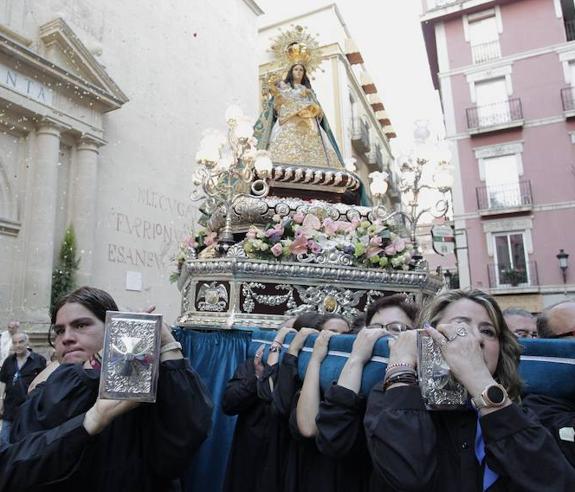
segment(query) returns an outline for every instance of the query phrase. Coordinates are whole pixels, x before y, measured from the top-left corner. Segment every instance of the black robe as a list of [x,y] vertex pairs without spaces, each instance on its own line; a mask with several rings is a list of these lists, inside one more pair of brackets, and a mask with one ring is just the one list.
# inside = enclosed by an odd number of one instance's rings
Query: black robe
[[350,490],[361,491],[381,491],[390,490],[380,478],[373,472],[373,468],[367,447],[363,423],[366,407],[366,397],[347,388],[334,384],[326,392],[321,402],[319,411],[316,421],[318,432],[316,439],[317,448],[323,454],[339,462],[348,475],[342,480],[350,484]]
[[281,492],[290,490],[290,481],[295,479],[296,470],[289,464],[293,461],[290,454],[293,450],[289,426],[289,422],[295,398],[301,386],[301,382],[298,373],[298,357],[285,352],[279,365],[277,378],[272,395],[272,413],[273,417],[270,421],[270,440],[267,455],[264,464],[264,480],[271,490]]
[[99,434],[89,437],[82,425],[85,413],[94,403],[98,395],[99,371],[72,364],[63,365],[51,374],[47,381],[36,388],[20,408],[20,415],[14,423],[11,436],[15,449],[6,451],[10,459],[1,464],[3,490],[54,491],[166,491],[179,489],[179,477],[189,464],[194,452],[206,437],[211,424],[212,404],[201,381],[186,359],[164,361],[160,367],[157,400],[155,404],[144,404],[117,418]]
[[286,492],[362,492],[367,490],[370,474],[369,457],[365,444],[363,446],[363,454],[361,448],[362,432],[350,439],[350,453],[344,457],[337,457],[320,451],[317,440],[322,441],[321,437],[311,438],[306,438],[301,435],[297,426],[297,404],[301,393],[299,391],[293,401],[290,419],[290,429],[292,437],[290,445],[286,483]]
[[537,416],[541,422],[549,431],[555,439],[563,453],[575,469],[575,442],[566,437],[561,439],[560,432],[562,428],[575,428],[575,401],[565,399],[561,399],[543,395],[533,394],[529,394],[523,400],[523,406],[533,411]]
[[226,475],[223,488],[224,492],[232,492],[270,490],[267,485],[262,483],[264,470],[262,465],[268,452],[270,437],[271,401],[271,389],[269,385],[269,378],[275,379],[277,371],[277,364],[271,367],[264,364],[264,375],[259,381],[256,377],[253,358],[249,358],[239,366],[231,379],[227,383],[222,400],[222,408],[225,415],[238,415],[228,461]]
[[[378,383],[370,393],[364,422],[368,446],[376,471],[394,490],[436,492],[482,492],[483,471],[475,456],[474,445],[477,420],[476,414],[473,410],[431,412],[426,410],[418,386],[406,386],[383,390],[383,383]],[[538,492],[542,491],[571,492],[575,490],[575,473],[557,446],[553,438],[534,416],[523,411],[515,403],[500,410],[481,417],[480,421],[485,445],[487,463],[492,470],[499,475],[499,479],[489,488],[489,492]]]

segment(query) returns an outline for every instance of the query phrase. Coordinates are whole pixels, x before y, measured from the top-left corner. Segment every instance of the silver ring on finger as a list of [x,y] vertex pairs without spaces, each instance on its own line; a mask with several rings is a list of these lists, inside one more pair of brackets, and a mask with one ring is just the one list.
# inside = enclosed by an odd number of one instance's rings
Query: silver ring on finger
[[456,335],[457,336],[463,337],[467,335],[468,333],[467,329],[463,326],[461,326],[457,328]]

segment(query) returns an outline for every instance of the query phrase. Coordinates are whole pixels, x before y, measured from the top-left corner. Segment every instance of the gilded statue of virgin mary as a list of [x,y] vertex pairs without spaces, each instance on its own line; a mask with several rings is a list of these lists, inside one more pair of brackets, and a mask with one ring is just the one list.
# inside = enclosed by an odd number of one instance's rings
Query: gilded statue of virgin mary
[[343,160],[332,132],[307,75],[306,62],[312,60],[307,46],[295,40],[285,47],[285,58],[291,62],[284,79],[269,82],[270,96],[255,126],[255,135],[258,140],[258,148],[268,150],[274,163],[281,164],[340,169],[344,168]]

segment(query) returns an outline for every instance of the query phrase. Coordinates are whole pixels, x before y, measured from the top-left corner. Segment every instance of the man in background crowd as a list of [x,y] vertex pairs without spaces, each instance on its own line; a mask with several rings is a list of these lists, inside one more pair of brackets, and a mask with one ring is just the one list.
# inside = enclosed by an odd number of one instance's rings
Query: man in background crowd
[[519,338],[533,338],[537,337],[537,328],[536,317],[526,310],[521,308],[510,307],[504,310],[503,313],[504,318],[510,330]]
[[2,332],[0,336],[0,368],[5,360],[10,354],[10,350],[12,345],[12,336],[19,331],[20,323],[17,321],[13,320],[8,323],[8,329]]
[[3,411],[3,418],[2,427],[0,431],[0,445],[9,443],[9,435],[12,423],[15,419],[18,413],[18,409],[26,398],[28,392],[28,388],[33,379],[46,367],[46,360],[40,355],[33,352],[28,346],[29,339],[27,333],[15,333],[12,337],[12,342],[14,353],[6,358],[0,370],[0,381],[6,386],[0,395],[0,410]]
[[553,305],[543,310],[537,319],[537,329],[540,338],[575,338],[575,300],[566,300]]

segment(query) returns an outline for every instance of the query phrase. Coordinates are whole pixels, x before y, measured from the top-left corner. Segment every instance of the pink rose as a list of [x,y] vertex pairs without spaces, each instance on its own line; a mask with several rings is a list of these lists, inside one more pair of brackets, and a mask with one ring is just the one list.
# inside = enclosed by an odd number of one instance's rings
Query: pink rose
[[343,221],[336,221],[335,223],[337,227],[337,230],[344,232],[352,232],[355,228],[353,224],[349,222]]
[[323,222],[324,231],[328,236],[332,236],[336,233],[338,228],[337,223],[330,218],[326,218]]
[[406,246],[406,243],[404,239],[399,237],[395,239],[394,239],[392,243],[393,244],[396,251],[396,252],[400,252],[404,250]]
[[303,213],[302,212],[298,212],[294,214],[293,217],[294,222],[298,224],[302,224],[303,222],[305,217]]
[[380,247],[376,245],[370,243],[370,244],[367,249],[366,257],[369,258],[378,255],[383,251],[385,251]]
[[321,246],[315,241],[313,240],[309,240],[308,243],[308,245],[313,253],[317,254],[321,252],[322,250]]
[[381,246],[382,242],[382,238],[379,236],[375,236],[370,239],[369,244],[372,245],[377,246]]
[[296,239],[303,238],[308,239],[308,236],[303,228],[300,228],[295,231],[295,237]]
[[396,250],[393,243],[392,243],[385,247],[384,251],[387,256],[392,256],[396,254]]
[[317,216],[311,214],[307,214],[304,219],[303,222],[303,227],[307,229],[315,230],[319,230],[321,226],[321,222]]
[[247,233],[246,236],[246,238],[251,240],[256,239],[256,230],[252,228],[250,228]]
[[271,249],[272,254],[276,257],[282,256],[283,248],[281,244],[282,243],[276,243]]
[[308,243],[307,239],[304,235],[300,235],[302,236],[298,237],[291,243],[290,248],[290,252],[295,255],[297,255],[301,253],[307,253]]

